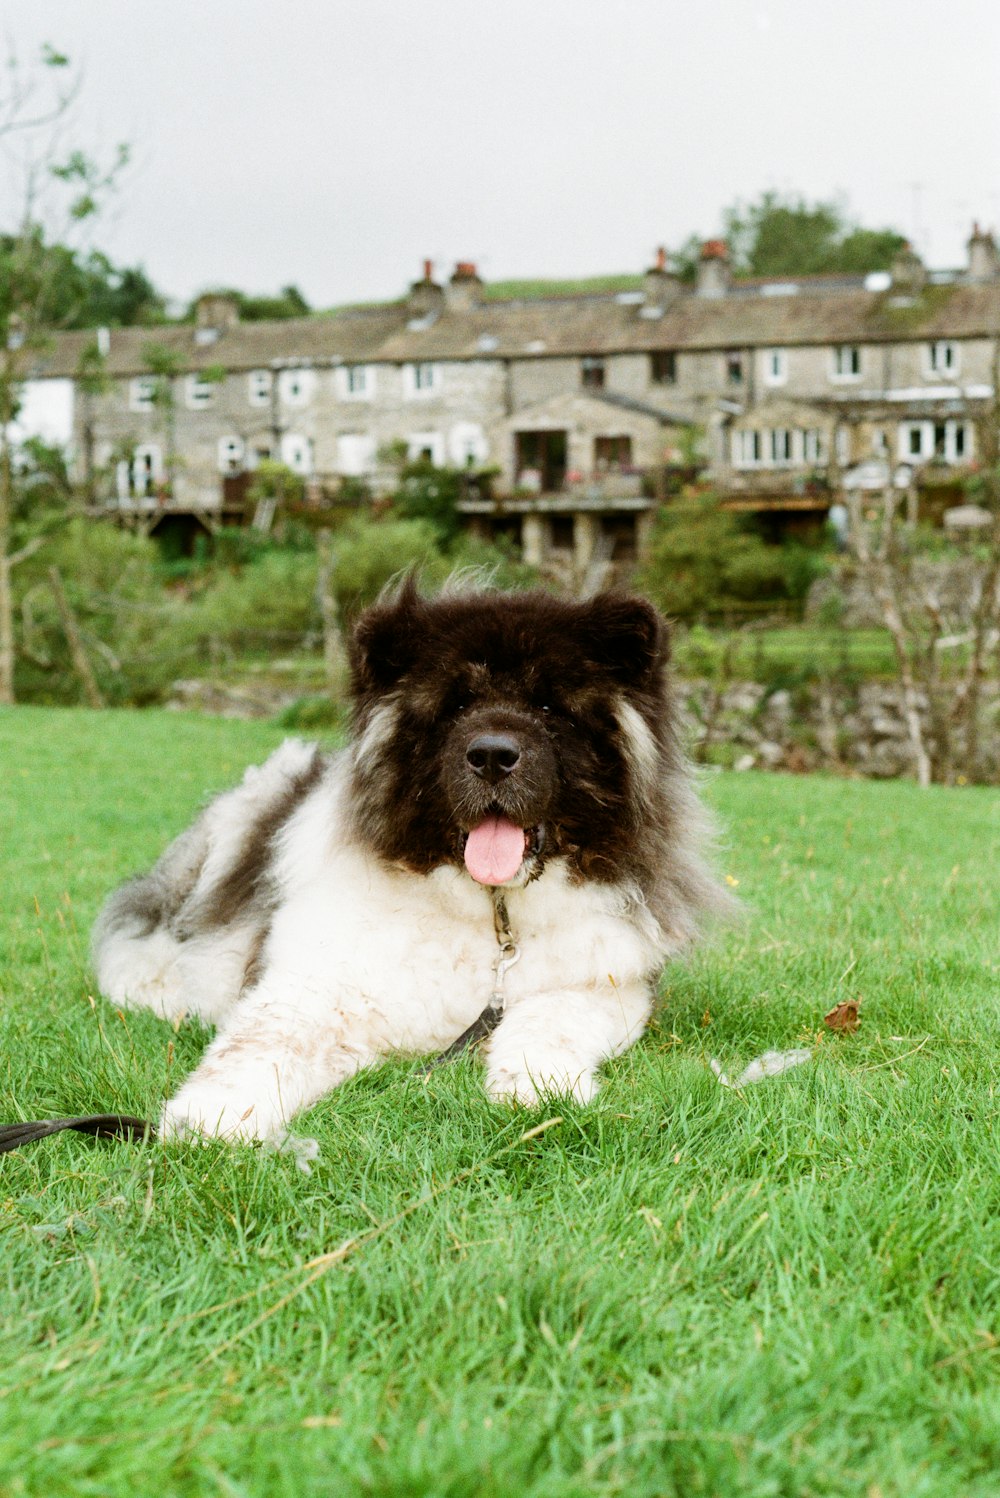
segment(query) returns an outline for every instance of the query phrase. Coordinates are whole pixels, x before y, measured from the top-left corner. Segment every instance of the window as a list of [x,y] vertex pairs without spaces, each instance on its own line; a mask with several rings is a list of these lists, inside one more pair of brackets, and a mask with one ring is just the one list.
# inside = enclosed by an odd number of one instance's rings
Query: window
[[933,424],[922,422],[900,423],[899,431],[898,454],[900,459],[912,461],[930,457],[933,450]]
[[417,398],[426,397],[436,392],[440,386],[440,366],[432,363],[416,363],[403,366],[404,397]]
[[313,397],[315,386],[315,373],[309,369],[292,369],[282,371],[279,377],[279,396],[284,405],[301,408],[309,403]]
[[415,432],[407,438],[407,456],[409,462],[428,461],[438,468],[445,465],[445,441],[442,432]]
[[188,408],[193,410],[207,408],[212,404],[213,396],[213,384],[202,375],[198,374],[191,374],[185,378],[185,401]]
[[787,355],[785,350],[781,349],[764,350],[762,358],[762,376],[764,384],[770,386],[777,386],[785,384],[787,380]]
[[244,465],[245,445],[243,439],[238,436],[231,436],[219,439],[217,450],[218,469],[224,475],[230,475],[237,474],[243,471]]
[[725,357],[725,376],[727,385],[742,385],[744,378],[744,363],[742,354],[736,351],[729,351]]
[[732,456],[733,466],[739,468],[747,468],[756,466],[760,463],[762,448],[762,435],[760,431],[754,430],[738,430],[733,433],[732,448]]
[[581,383],[584,388],[603,389],[605,382],[605,363],[602,357],[584,357],[581,361]]
[[153,376],[143,376],[131,379],[129,389],[129,408],[134,412],[148,412],[154,409],[156,389],[156,382]]
[[652,383],[672,385],[677,382],[677,359],[675,350],[664,350],[653,352],[650,356],[650,377]]
[[594,467],[596,472],[619,472],[632,467],[632,439],[629,435],[597,436],[594,442]]
[[448,436],[448,449],[451,461],[455,467],[468,468],[484,463],[489,456],[489,445],[481,425],[473,422],[458,422],[450,430]]
[[966,464],[972,456],[972,432],[969,424],[961,420],[906,422],[900,424],[897,450],[899,459],[908,462],[927,461],[949,466]]
[[935,341],[927,345],[926,373],[931,376],[953,378],[957,376],[959,368],[959,352],[957,344],[951,341]]
[[832,359],[831,378],[836,381],[848,381],[860,378],[861,372],[861,351],[858,346],[847,345],[835,347],[832,352]]
[[248,396],[249,404],[254,407],[266,407],[270,404],[273,382],[273,377],[270,370],[253,370],[248,377]]
[[776,466],[786,466],[792,463],[792,430],[785,428],[780,428],[770,431],[770,453],[772,464]]
[[371,399],[374,394],[374,370],[364,365],[353,364],[342,367],[337,373],[338,394],[344,399]]
[[308,437],[294,433],[285,433],[281,440],[281,461],[294,472],[302,476],[310,476],[313,471],[312,443]]
[[336,469],[341,475],[359,477],[369,474],[375,470],[376,450],[375,438],[367,433],[345,433],[337,436],[336,455]]
[[803,445],[803,461],[808,464],[822,464],[827,461],[825,433],[820,429],[807,429],[802,433]]
[[151,443],[137,446],[134,452],[131,472],[133,493],[137,496],[145,496],[152,493],[163,478],[162,454],[159,445]]

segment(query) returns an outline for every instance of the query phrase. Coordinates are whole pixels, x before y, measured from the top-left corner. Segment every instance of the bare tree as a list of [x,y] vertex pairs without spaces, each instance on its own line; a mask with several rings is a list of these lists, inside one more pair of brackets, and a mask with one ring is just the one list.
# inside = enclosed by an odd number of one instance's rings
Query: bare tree
[[64,54],[47,45],[35,65],[25,66],[14,56],[8,58],[0,98],[0,171],[5,171],[12,185],[12,200],[19,204],[15,221],[3,227],[3,274],[0,278],[0,705],[13,703],[15,646],[12,570],[37,548],[38,537],[15,546],[14,515],[16,486],[15,427],[25,382],[52,328],[59,325],[56,292],[62,260],[51,251],[55,244],[78,248],[129,157],[126,147],[119,147],[108,166],[99,163],[70,142],[81,79]]
[[857,490],[848,492],[851,547],[860,573],[874,597],[893,644],[901,686],[903,712],[919,784],[978,778],[984,690],[991,659],[1000,656],[1000,400],[1000,335],[994,340],[992,397],[971,421],[975,433],[978,468],[969,494],[978,502],[980,526],[961,557],[930,559],[905,493],[889,484],[871,509]]

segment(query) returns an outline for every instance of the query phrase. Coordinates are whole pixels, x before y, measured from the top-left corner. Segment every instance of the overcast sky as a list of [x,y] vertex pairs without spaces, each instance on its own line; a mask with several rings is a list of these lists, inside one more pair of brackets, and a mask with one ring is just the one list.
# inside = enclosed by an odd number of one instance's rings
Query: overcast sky
[[429,255],[446,271],[456,259],[476,260],[487,279],[641,270],[657,245],[716,231],[722,206],[772,187],[817,198],[843,194],[862,223],[900,227],[935,266],[960,263],[971,221],[1000,222],[1000,0],[540,0],[0,0],[0,28],[25,59],[50,40],[86,68],[79,137],[87,146],[129,140],[136,158],[99,240],[118,261],[141,262],[158,285],[177,298],[221,282],[261,292],[295,281],[314,305],[399,295]]

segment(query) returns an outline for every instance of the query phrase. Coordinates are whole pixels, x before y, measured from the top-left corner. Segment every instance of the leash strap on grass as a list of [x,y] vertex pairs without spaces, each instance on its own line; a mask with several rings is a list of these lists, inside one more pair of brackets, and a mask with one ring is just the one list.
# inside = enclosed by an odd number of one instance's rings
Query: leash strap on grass
[[148,1138],[154,1133],[150,1122],[129,1115],[100,1114],[43,1121],[30,1121],[0,1126],[0,1154],[12,1151],[22,1146],[68,1129],[103,1138]]

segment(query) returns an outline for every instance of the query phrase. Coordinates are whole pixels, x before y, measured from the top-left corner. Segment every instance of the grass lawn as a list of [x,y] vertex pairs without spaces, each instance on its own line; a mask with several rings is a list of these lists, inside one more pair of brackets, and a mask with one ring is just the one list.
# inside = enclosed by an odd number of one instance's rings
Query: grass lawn
[[[288,1157],[224,1146],[143,1148],[64,1135],[0,1159],[0,1495],[18,1495],[408,1495],[720,1495],[862,1495],[866,1498],[995,1498],[1000,1485],[1000,1180],[995,1120],[1000,1069],[1000,794],[749,775],[712,778],[707,791],[729,828],[725,864],[752,908],[745,923],[666,977],[659,1022],[639,1046],[612,1065],[598,1102],[513,1116],[485,1102],[474,1062],[440,1070],[426,1084],[407,1062],[355,1079],[302,1120],[323,1154],[307,1178]],[[171,716],[25,709],[0,713],[0,1119],[117,1108],[148,1116],[197,1056],[205,1035],[94,1002],[86,931],[105,891],[151,858],[205,797],[278,739],[275,727]],[[706,1062],[714,1055],[731,1072],[765,1049],[812,1042],[835,1001],[863,995],[861,1032],[822,1038],[814,1062],[738,1094],[719,1087]]]

